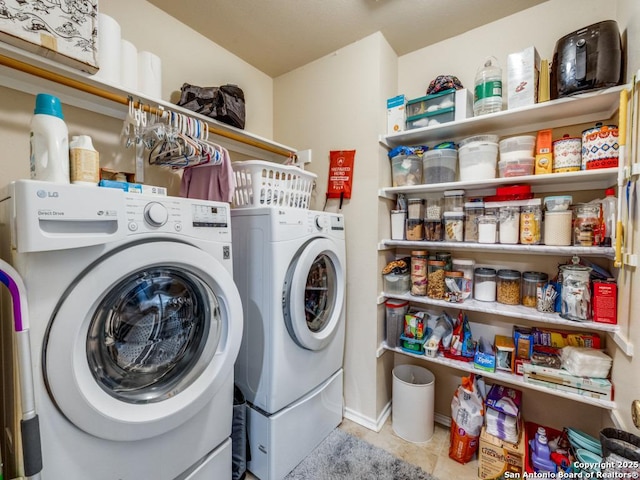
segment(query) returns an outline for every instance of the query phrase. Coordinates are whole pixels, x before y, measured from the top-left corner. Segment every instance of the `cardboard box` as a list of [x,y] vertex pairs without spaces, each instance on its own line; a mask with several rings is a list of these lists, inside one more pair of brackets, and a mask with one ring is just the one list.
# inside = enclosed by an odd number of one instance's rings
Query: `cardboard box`
[[464,119],[473,117],[473,92],[470,90],[465,88],[463,89],[456,90],[455,97],[455,121],[459,121]]
[[593,320],[596,322],[610,324],[617,324],[617,285],[613,282],[599,281],[595,280],[593,283],[593,297],[592,306]]
[[495,337],[496,361],[496,370],[503,370],[512,372],[514,371],[515,353],[515,345],[512,337],[497,335]]
[[[526,449],[525,448],[525,435],[521,434],[517,444],[512,444],[504,441],[486,432],[486,428],[484,426],[481,432],[479,446],[478,457],[479,461],[478,472],[478,477],[482,479],[491,479],[504,478],[507,472],[514,474],[511,478],[518,478],[524,471]],[[523,431],[524,427],[520,423],[519,431]]]
[[540,70],[540,57],[535,47],[531,46],[520,52],[509,54],[507,60],[507,108],[510,109],[533,105],[537,102],[538,86],[538,81]]
[[533,351],[534,340],[532,332],[530,328],[523,327],[517,326],[513,326],[514,336],[514,341],[516,352],[516,359],[527,359],[531,358]]
[[46,2],[36,1],[26,2],[22,0],[3,0],[4,13],[0,17],[0,40],[7,43],[89,73],[98,72],[97,38],[98,22],[97,18],[98,0],[87,0],[80,2]]
[[405,130],[406,117],[405,108],[406,99],[404,94],[402,94],[387,100],[387,134],[394,134]]
[[535,152],[535,165],[534,174],[549,174],[553,173],[553,163],[552,140],[552,130],[550,129],[539,130],[537,134]]
[[474,367],[477,369],[489,372],[494,372],[496,367],[496,360],[493,346],[482,336],[477,343],[474,358]]

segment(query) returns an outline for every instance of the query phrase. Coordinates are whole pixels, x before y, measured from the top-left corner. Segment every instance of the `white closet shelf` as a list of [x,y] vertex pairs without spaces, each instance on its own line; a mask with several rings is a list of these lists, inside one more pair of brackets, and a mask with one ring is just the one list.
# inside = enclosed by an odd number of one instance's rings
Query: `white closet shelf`
[[615,402],[590,397],[578,394],[566,392],[525,382],[524,377],[504,371],[487,372],[474,368],[473,363],[456,360],[445,357],[440,354],[434,358],[419,354],[408,353],[400,348],[391,348],[384,341],[382,347],[386,350],[422,360],[467,372],[472,372],[487,378],[496,380],[519,387],[543,392],[548,394],[591,405],[608,410],[612,410],[616,408]]
[[9,88],[34,95],[43,92],[58,96],[62,103],[115,118],[124,120],[128,110],[126,100],[129,96],[148,107],[169,110],[206,122],[210,127],[210,140],[220,144],[229,150],[281,163],[296,153],[295,149],[264,138],[241,129],[230,126],[160,99],[148,97],[139,92],[124,90],[120,85],[114,85],[83,72],[1,42],[0,43],[0,85]]
[[509,244],[487,244],[464,242],[444,242],[422,241],[393,240],[382,239],[379,245],[379,250],[385,250],[391,248],[419,248],[442,249],[450,249],[483,252],[494,252],[515,254],[558,255],[571,257],[575,255],[587,257],[596,257],[614,259],[615,249],[611,247],[601,247],[593,246],[589,247],[575,246],[559,246],[537,245]]
[[539,312],[534,308],[528,307],[521,305],[507,305],[496,302],[485,302],[472,299],[468,299],[460,303],[454,303],[443,300],[432,299],[426,296],[415,296],[408,293],[404,294],[395,294],[382,292],[382,297],[407,301],[446,308],[475,312],[485,313],[518,319],[536,322],[545,323],[569,327],[582,330],[590,330],[608,332],[613,334],[620,332],[620,327],[616,324],[607,324],[590,321],[580,322],[565,319],[556,313],[545,313]]
[[[407,194],[439,193],[448,190],[462,189],[469,190],[485,190],[494,189],[499,186],[518,184],[526,184],[531,186],[533,192],[540,193],[566,191],[568,184],[572,191],[605,189],[617,184],[618,167],[572,172],[490,179],[486,180],[455,182],[394,187],[387,187],[379,189],[379,196],[395,200],[395,195],[400,193]],[[494,194],[495,192],[483,193],[486,194]]]
[[621,89],[629,88],[628,84],[619,86],[527,106],[442,124],[405,131],[381,137],[380,142],[389,147],[424,144],[426,138],[429,143],[456,140],[482,132],[486,134],[497,133],[504,136],[553,128],[605,120],[611,118],[618,108],[618,100]]

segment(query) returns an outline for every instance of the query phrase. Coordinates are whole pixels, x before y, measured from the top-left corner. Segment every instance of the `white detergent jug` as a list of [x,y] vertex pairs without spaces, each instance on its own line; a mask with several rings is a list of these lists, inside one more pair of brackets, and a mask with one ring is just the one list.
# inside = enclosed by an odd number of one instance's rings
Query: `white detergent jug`
[[37,94],[34,115],[31,122],[30,143],[30,175],[32,179],[60,183],[70,183],[69,164],[68,130],[63,118],[60,100],[56,97],[48,94]]

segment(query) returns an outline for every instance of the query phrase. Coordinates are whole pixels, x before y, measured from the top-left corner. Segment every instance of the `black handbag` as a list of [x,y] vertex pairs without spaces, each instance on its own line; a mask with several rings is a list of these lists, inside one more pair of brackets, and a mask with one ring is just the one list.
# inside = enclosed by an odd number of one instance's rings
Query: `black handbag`
[[242,129],[245,127],[245,100],[243,90],[237,86],[229,84],[218,87],[201,87],[184,83],[181,89],[181,96],[177,105],[209,117],[232,126]]

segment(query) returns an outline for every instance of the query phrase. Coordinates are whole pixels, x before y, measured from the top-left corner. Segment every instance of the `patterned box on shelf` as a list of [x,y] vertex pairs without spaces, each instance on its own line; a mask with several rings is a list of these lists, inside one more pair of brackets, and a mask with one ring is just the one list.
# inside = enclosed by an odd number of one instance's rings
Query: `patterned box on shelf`
[[12,45],[89,73],[94,73],[98,71],[97,51],[96,47],[97,31],[98,0],[53,2],[14,0],[5,0],[0,3],[0,40]]
[[260,160],[249,160],[245,161],[232,163],[236,184],[233,201],[233,208],[245,208],[269,206],[278,207],[289,207],[309,209],[311,194],[317,175],[294,166],[288,166]]

